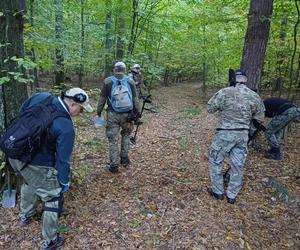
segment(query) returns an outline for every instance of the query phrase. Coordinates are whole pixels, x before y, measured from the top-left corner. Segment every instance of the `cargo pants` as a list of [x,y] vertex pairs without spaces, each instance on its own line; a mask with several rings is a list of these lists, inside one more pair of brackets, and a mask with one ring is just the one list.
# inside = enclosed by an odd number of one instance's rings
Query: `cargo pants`
[[279,148],[281,143],[284,128],[294,119],[298,117],[300,117],[300,108],[295,107],[291,107],[279,115],[276,116],[272,118],[271,122],[267,125],[265,133],[266,138],[268,142],[271,147]]
[[230,172],[229,170],[230,178],[226,193],[227,197],[232,199],[237,196],[242,186],[242,181],[244,170],[244,166],[247,156],[248,150],[247,146],[248,138],[248,130],[242,131],[222,130],[216,132],[211,145],[209,153],[209,171],[211,182],[213,192],[219,194],[224,194],[224,183],[222,170],[223,168],[223,163],[226,156],[229,156],[230,162]]
[[[109,152],[110,164],[113,165],[118,165],[120,162],[120,157],[128,157],[130,144],[130,135],[133,129],[133,124],[132,122],[128,122],[128,113],[124,113],[108,112],[107,114],[107,118],[106,135],[108,139],[109,145]],[[121,150],[119,150],[118,142],[120,130],[121,128]]]
[[58,218],[61,207],[62,196],[61,191],[62,190],[59,184],[57,177],[57,171],[54,167],[38,166],[29,165],[24,168],[24,163],[18,160],[12,159],[8,159],[13,169],[22,176],[24,181],[21,190],[21,198],[19,218],[28,218],[32,217],[36,213],[36,209],[38,204],[38,200],[41,199],[45,204],[42,221],[42,232],[43,238],[48,244],[57,238],[58,230]]

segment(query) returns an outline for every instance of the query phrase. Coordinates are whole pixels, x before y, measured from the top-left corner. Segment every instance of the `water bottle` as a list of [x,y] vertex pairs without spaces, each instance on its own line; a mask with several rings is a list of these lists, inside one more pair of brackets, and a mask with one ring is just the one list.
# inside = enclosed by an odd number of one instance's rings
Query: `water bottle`
[[101,116],[102,117],[96,117],[94,121],[94,124],[96,128],[100,127],[104,127],[106,124],[106,123],[105,119]]

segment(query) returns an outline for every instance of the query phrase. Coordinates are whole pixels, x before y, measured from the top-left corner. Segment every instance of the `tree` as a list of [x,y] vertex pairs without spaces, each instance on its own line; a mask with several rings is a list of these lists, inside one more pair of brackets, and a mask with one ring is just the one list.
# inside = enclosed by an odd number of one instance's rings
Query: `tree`
[[23,32],[25,9],[25,0],[1,0],[0,5],[0,70],[0,87],[1,85],[0,94],[0,132],[9,125],[10,121],[15,117],[18,112],[20,106],[27,97],[27,90],[24,66]]
[[107,77],[112,74],[112,62],[111,58],[112,40],[111,27],[112,19],[111,15],[112,4],[111,0],[106,0],[105,4],[106,10],[105,32],[105,48],[104,55],[105,53],[104,72],[104,76]]
[[125,23],[125,14],[124,10],[126,3],[127,2],[123,0],[119,0],[118,3],[119,3],[117,13],[118,11],[117,19],[116,36],[117,34],[116,41],[116,60],[123,60],[124,55],[125,43],[125,34],[126,30]]
[[63,44],[63,5],[62,0],[55,0],[55,28],[56,48],[55,59],[56,63],[55,78],[55,83],[58,84],[64,82],[64,68],[63,70],[64,65]]
[[260,89],[265,54],[269,37],[270,23],[273,7],[273,0],[251,0],[249,12],[248,17],[248,26],[245,38],[243,53],[241,63],[241,68],[246,71],[248,78],[248,84],[250,88],[255,89]]

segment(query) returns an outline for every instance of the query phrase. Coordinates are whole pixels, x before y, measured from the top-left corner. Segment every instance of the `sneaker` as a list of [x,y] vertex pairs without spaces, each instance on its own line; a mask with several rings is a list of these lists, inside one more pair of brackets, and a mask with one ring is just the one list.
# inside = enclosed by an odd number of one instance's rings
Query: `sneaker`
[[117,173],[118,171],[118,165],[114,164],[110,164],[108,168],[108,170],[112,173]]
[[45,241],[42,245],[40,249],[43,250],[55,250],[60,247],[64,244],[64,239],[62,237],[58,236],[57,237],[55,240],[50,242],[49,244]]
[[210,195],[219,200],[223,200],[224,198],[224,194],[218,194],[214,192],[213,192],[211,188],[208,188],[207,190]]
[[232,198],[226,197],[227,198],[227,202],[231,204],[234,204],[236,202],[236,198]]
[[26,226],[32,222],[32,217],[27,217],[29,218],[25,217],[20,217],[19,220],[19,225],[22,226]]
[[128,167],[126,166],[130,165],[130,161],[128,157],[121,157],[121,159],[120,164],[124,166],[124,167]]

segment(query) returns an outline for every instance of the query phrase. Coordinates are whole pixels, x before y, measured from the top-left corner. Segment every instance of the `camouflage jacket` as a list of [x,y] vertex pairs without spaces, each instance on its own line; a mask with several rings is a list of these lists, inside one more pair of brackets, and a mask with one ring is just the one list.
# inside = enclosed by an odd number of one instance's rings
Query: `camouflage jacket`
[[256,119],[259,122],[263,122],[265,109],[263,102],[257,93],[256,93],[243,84],[238,84],[234,87],[227,87],[220,90],[208,101],[207,112],[212,113],[218,112],[218,116],[219,120],[216,129],[249,129],[250,125],[252,119]]

